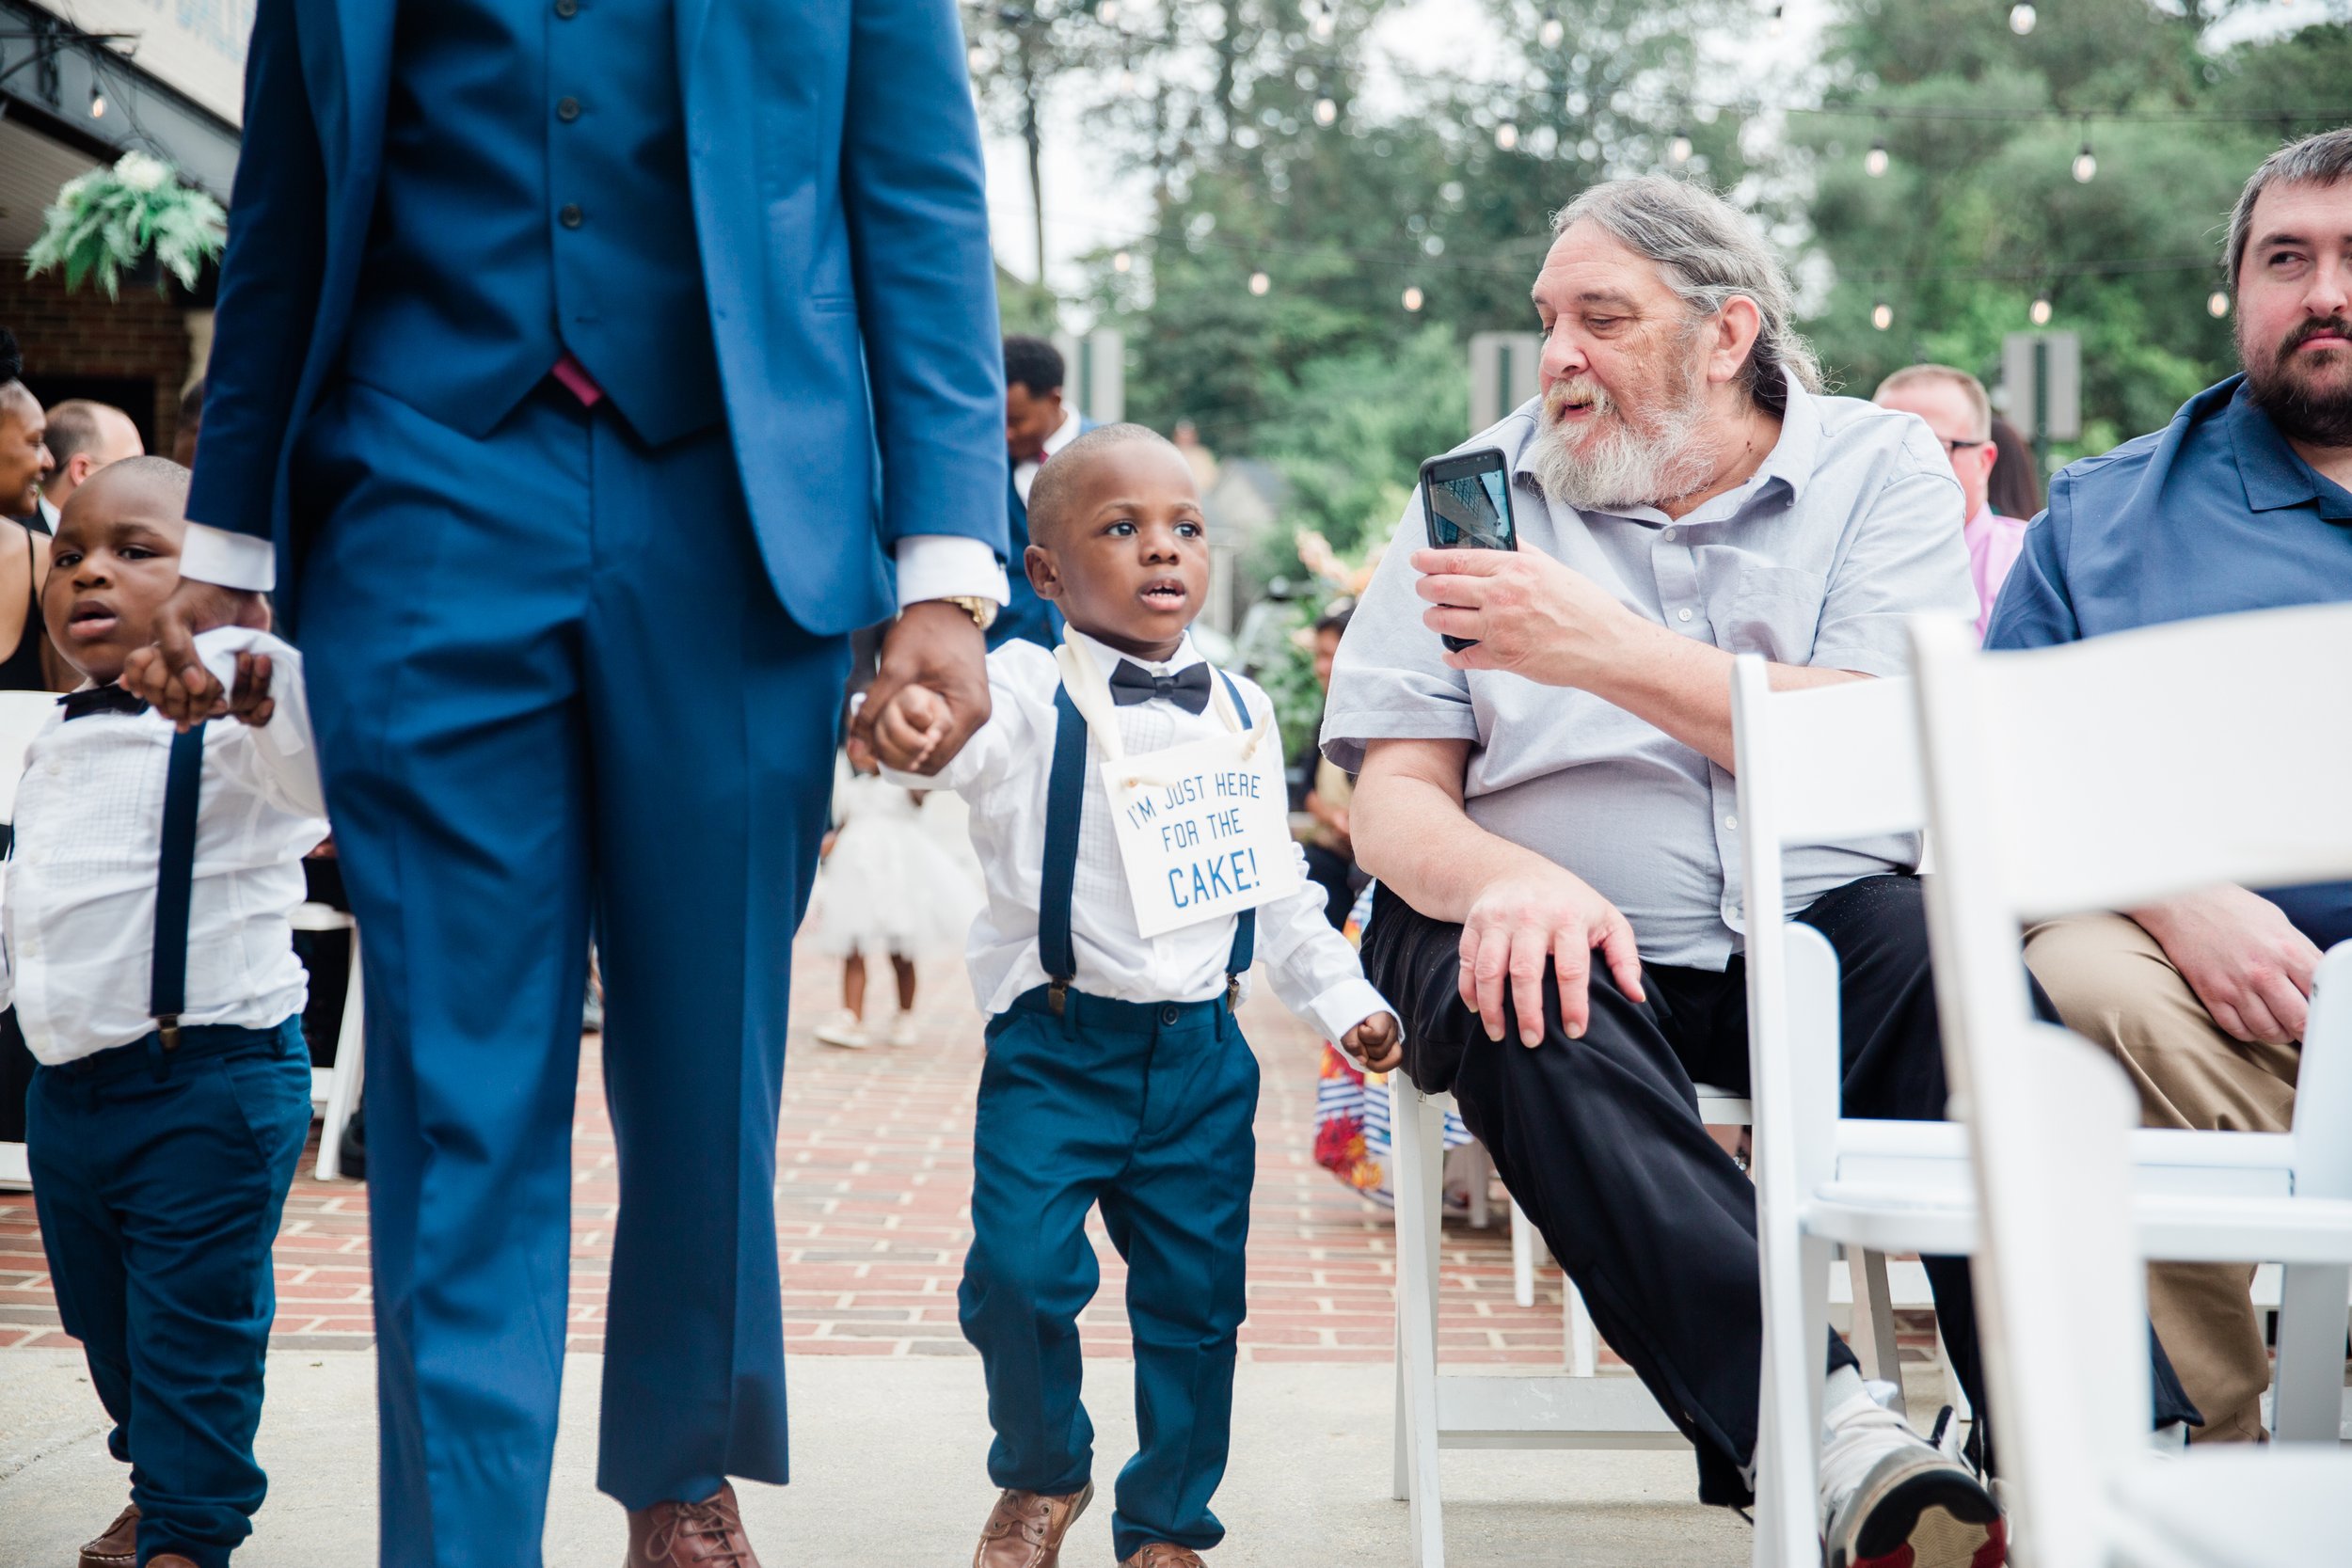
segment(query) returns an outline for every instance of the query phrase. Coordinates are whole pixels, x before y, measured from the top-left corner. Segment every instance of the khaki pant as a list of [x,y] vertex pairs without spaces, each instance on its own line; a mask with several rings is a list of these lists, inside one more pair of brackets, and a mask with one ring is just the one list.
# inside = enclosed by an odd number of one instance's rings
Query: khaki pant
[[[2283,1132],[2290,1126],[2300,1049],[2238,1042],[2221,1031],[2153,938],[2125,916],[2098,914],[2043,923],[2027,931],[2025,959],[2070,1029],[2114,1053],[2138,1088],[2146,1127]],[[2252,1264],[2155,1264],[2149,1269],[2149,1307],[2154,1327],[2187,1392],[2206,1419],[2198,1441],[2254,1440],[2261,1433],[2260,1400],[2270,1380],[2265,1344],[2249,1296]]]

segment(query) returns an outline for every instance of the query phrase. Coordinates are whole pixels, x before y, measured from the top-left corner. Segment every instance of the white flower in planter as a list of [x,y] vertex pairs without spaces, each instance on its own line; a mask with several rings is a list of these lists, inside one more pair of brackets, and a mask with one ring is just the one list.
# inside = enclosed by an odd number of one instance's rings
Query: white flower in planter
[[113,175],[123,187],[140,194],[152,194],[173,179],[172,166],[157,158],[134,150],[123,154],[114,166]]

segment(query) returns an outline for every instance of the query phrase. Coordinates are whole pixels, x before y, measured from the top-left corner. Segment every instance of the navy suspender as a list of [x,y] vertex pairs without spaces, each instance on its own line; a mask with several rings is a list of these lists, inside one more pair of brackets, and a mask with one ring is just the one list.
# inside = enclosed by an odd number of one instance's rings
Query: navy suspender
[[200,723],[174,736],[168,760],[156,895],[150,1004],[164,1052],[174,1051],[180,1041],[180,1014],[183,1010],[194,863],[205,725]]
[[[1080,818],[1084,800],[1088,726],[1066,689],[1057,688],[1057,733],[1048,785],[1045,843],[1041,893],[1039,938],[1041,962],[1049,976],[1049,1003],[1057,1017],[1064,1012],[1067,991],[1076,974],[1072,917]],[[1241,979],[1253,962],[1255,920],[1253,909],[1239,914],[1227,963],[1229,1006],[1238,999]],[[1252,727],[1248,710],[1232,677],[1219,671],[1244,731]]]

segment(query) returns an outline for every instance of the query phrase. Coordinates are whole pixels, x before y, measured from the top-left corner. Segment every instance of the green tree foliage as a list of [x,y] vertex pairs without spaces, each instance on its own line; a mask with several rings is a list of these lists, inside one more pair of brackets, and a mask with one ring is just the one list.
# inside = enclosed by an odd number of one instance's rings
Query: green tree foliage
[[[2340,25],[2311,26],[2289,38],[2211,54],[2201,43],[2203,21],[2146,0],[2068,0],[2044,5],[2029,37],[2011,34],[2002,8],[1977,0],[1849,0],[1821,62],[1833,103],[1853,105],[1856,115],[1792,117],[1793,172],[1810,177],[1812,245],[1833,279],[1808,329],[1846,389],[1865,396],[1886,372],[1922,358],[1953,363],[1994,380],[2005,334],[2028,328],[2034,300],[2048,300],[2053,328],[2078,331],[2083,344],[2085,436],[2059,455],[2097,451],[2163,423],[2185,398],[2235,368],[2229,322],[2210,315],[2222,227],[2244,179],[2283,137],[2327,128],[2309,110],[2352,108],[2352,32]],[[2018,117],[1972,120],[1915,118],[1919,111],[1958,107]],[[2094,179],[2077,182],[2071,167],[2087,136],[2097,163]],[[1869,177],[1864,157],[1875,138],[1890,154],[1885,174]],[[2259,123],[2159,117],[2262,114]],[[1873,307],[1883,302],[1893,316],[1887,330],[1873,327]],[[2077,118],[2117,113],[2151,117],[2122,120]]]

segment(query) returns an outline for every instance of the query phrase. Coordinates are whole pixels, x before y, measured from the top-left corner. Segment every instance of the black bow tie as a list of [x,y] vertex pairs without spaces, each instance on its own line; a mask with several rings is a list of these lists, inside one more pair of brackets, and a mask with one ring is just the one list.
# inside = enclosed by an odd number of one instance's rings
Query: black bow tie
[[1170,701],[1195,716],[1204,712],[1209,703],[1212,685],[1211,670],[1206,662],[1195,663],[1172,674],[1156,675],[1131,660],[1122,659],[1110,674],[1108,685],[1116,705],[1133,705],[1157,699]]
[[140,714],[149,710],[149,704],[118,685],[107,684],[67,693],[59,699],[64,720],[69,721],[97,713]]

